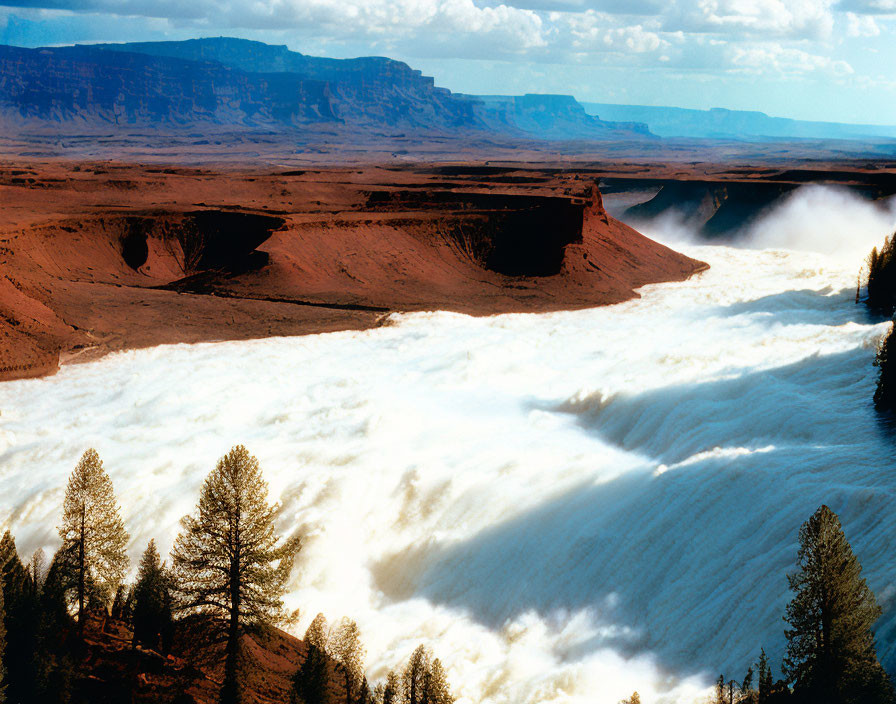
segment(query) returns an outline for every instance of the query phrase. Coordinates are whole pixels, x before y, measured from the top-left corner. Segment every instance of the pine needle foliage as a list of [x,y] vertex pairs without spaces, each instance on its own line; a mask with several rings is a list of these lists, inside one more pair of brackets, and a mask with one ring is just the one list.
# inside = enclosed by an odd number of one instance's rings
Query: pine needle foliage
[[67,557],[66,564],[72,572],[79,625],[83,627],[84,610],[91,596],[101,604],[108,602],[124,579],[129,564],[126,549],[129,538],[120,516],[111,481],[97,452],[90,448],[82,456],[69,480],[64,499],[62,522],[58,529],[62,542],[62,553]]
[[774,682],[768,658],[763,648],[761,651],[757,665],[758,686],[757,697],[758,704],[767,704],[771,696]]
[[282,598],[295,556],[300,546],[296,539],[282,541],[275,531],[274,518],[278,507],[267,503],[268,488],[256,459],[241,444],[222,457],[203,483],[196,514],[182,518],[182,530],[171,552],[176,585],[176,607],[180,612],[207,614],[220,623],[226,623],[226,660],[222,702],[240,702],[237,674],[240,635],[247,629],[272,625],[285,619]]
[[323,613],[318,613],[312,621],[305,633],[304,639],[308,644],[313,646],[325,653],[330,653],[330,630],[328,626],[327,620]]
[[874,364],[879,370],[877,384],[873,399],[876,408],[880,411],[896,411],[896,325],[891,325],[889,331],[879,345]]
[[387,676],[386,682],[383,688],[382,699],[382,704],[400,704],[402,695],[402,684],[401,679],[398,673],[394,671],[390,671]]
[[335,659],[341,664],[344,673],[346,689],[346,704],[351,704],[359,698],[361,687],[365,680],[363,664],[365,650],[361,642],[360,631],[356,621],[346,618],[341,621],[334,634],[332,646],[332,652]]
[[893,704],[893,687],[877,658],[872,627],[882,611],[861,573],[862,569],[845,536],[838,518],[831,509],[823,504],[801,528],[799,535],[798,572],[787,576],[794,597],[787,607],[785,619],[790,628],[785,631],[788,643],[784,664],[785,674],[800,698],[820,704]]
[[133,628],[133,642],[154,650],[167,652],[170,647],[173,631],[172,608],[169,577],[161,561],[154,539],[150,541],[140,561],[137,581],[133,590],[133,612],[131,616]]
[[5,664],[6,654],[6,630],[5,626],[6,614],[4,606],[2,578],[0,578],[0,704],[4,704],[6,700],[7,680]]
[[451,694],[442,665],[438,659],[433,659],[432,654],[421,644],[412,654],[404,670],[402,677],[402,704],[453,704],[454,698]]
[[896,311],[896,233],[894,235],[886,238],[880,251],[875,246],[866,261],[867,273],[867,305],[873,309],[890,316]]

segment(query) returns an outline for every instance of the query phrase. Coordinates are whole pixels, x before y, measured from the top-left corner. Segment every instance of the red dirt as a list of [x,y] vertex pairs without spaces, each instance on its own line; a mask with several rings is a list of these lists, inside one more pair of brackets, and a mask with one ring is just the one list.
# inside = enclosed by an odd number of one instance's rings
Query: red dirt
[[[84,640],[86,645],[83,662],[79,663],[76,689],[91,701],[129,701],[135,704],[172,704],[177,701],[190,701],[196,704],[217,704],[223,675],[223,645],[199,647],[185,621],[179,622],[172,654],[164,654],[132,645],[132,633],[126,622],[95,613],[89,616],[85,626]],[[244,704],[281,704],[289,701],[293,677],[307,655],[306,643],[277,628],[269,628],[262,632],[242,637],[241,684]],[[329,677],[331,701],[344,701],[344,671],[338,663],[331,661]]]
[[170,343],[302,334],[376,326],[388,312],[445,309],[477,315],[560,310],[620,302],[636,295],[633,289],[649,283],[684,279],[705,266],[648,239],[607,215],[592,181],[573,172],[508,172],[503,183],[471,173],[451,173],[437,167],[400,168],[392,167],[332,168],[290,172],[271,168],[165,168],[113,163],[15,163],[0,167],[0,319],[0,380],[54,372],[56,364],[117,350]]

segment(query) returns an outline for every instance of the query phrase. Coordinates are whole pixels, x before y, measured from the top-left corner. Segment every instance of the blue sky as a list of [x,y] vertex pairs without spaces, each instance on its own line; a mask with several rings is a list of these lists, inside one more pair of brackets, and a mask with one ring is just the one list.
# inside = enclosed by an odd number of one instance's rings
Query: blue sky
[[304,53],[338,57],[385,55],[406,61],[454,91],[476,93],[566,92],[586,101],[763,110],[769,114],[808,119],[896,125],[896,0],[115,0],[0,0],[0,43],[34,46],[83,42],[181,39],[202,36],[239,36],[284,45]]

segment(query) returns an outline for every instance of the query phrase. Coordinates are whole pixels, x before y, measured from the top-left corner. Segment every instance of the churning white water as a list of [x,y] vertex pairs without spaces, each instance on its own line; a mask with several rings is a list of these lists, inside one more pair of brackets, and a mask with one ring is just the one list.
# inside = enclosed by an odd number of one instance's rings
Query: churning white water
[[[463,702],[615,702],[637,689],[645,702],[694,700],[720,672],[740,677],[763,645],[776,662],[784,651],[782,612],[788,599],[785,572],[794,567],[798,526],[823,502],[835,509],[886,612],[878,625],[879,648],[890,671],[896,670],[896,511],[896,436],[880,423],[871,406],[875,344],[887,327],[853,302],[860,257],[894,225],[892,216],[838,195],[810,190],[799,198],[819,198],[816,208],[792,201],[759,228],[763,246],[823,247],[823,252],[678,245],[713,268],[687,282],[645,287],[641,299],[610,307],[568,313],[474,318],[444,313],[394,316],[393,324],[376,330],[249,342],[172,346],[113,355],[99,362],[66,367],[54,378],[0,384],[0,524],[10,525],[24,554],[42,545],[53,550],[66,478],[86,447],[96,446],[112,476],[131,535],[134,562],[150,538],[170,547],[182,515],[192,510],[203,478],[230,446],[242,442],[258,457],[281,508],[279,526],[307,535],[287,603],[302,610],[299,633],[319,610],[334,620],[346,614],[359,622],[367,649],[368,675],[379,679],[423,641],[442,659]],[[815,220],[803,238],[793,215]]]

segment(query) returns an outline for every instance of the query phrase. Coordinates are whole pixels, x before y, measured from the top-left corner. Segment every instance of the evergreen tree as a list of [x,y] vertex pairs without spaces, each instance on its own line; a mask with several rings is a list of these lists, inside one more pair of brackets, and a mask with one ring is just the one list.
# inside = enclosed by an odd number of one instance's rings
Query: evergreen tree
[[620,704],[641,704],[640,695],[636,690],[629,698],[621,700]]
[[7,529],[0,540],[0,580],[7,604],[12,604],[23,590],[27,582],[27,570],[19,557],[14,539],[10,531]]
[[880,411],[896,411],[896,325],[891,325],[886,335],[880,343],[874,362],[875,366],[879,369],[877,382],[873,400],[876,408]]
[[112,484],[96,451],[91,448],[84,453],[69,480],[63,504],[63,518],[59,530],[67,565],[72,571],[76,599],[79,628],[83,633],[84,613],[91,592],[102,603],[106,603],[123,580],[128,567],[128,559],[125,550],[128,540],[114,495]]
[[324,653],[329,653],[330,649],[330,632],[326,618],[322,613],[318,613],[312,621],[305,633],[304,639],[308,644],[316,647]]
[[402,676],[403,698],[404,704],[424,704],[424,682],[429,666],[429,654],[424,646],[420,645],[412,654]]
[[329,697],[329,665],[326,653],[314,644],[308,644],[307,654],[301,666],[294,676],[291,697],[291,704],[327,704]]
[[427,704],[454,704],[454,698],[451,694],[444,670],[439,659],[435,657],[432,661],[424,677],[424,690],[423,701]]
[[333,639],[332,650],[333,656],[342,666],[345,678],[346,696],[346,704],[351,704],[357,697],[364,679],[363,661],[365,653],[360,637],[360,631],[356,623],[352,620],[344,618],[337,629]]
[[888,315],[892,315],[896,309],[896,235],[890,237],[886,237],[880,251],[875,246],[866,261],[867,269],[867,303],[869,307]]
[[370,690],[369,683],[366,677],[363,676],[357,699],[358,704],[374,704],[374,693]]
[[268,490],[257,461],[243,446],[237,446],[221,459],[203,484],[195,516],[185,516],[172,553],[179,607],[183,611],[207,614],[226,624],[225,678],[221,693],[222,704],[231,704],[241,700],[237,677],[240,635],[248,627],[262,627],[279,621],[284,617],[282,597],[299,544],[294,539],[282,543],[275,530],[274,519],[277,508],[266,503]]
[[744,704],[752,704],[755,700],[756,693],[753,687],[754,671],[751,665],[748,669],[743,681],[740,686],[740,692],[738,701]]
[[763,647],[757,664],[758,678],[758,704],[767,704],[770,698],[773,686],[773,680],[770,666]]
[[5,628],[6,614],[4,606],[2,583],[2,577],[0,577],[0,704],[4,704],[6,701],[7,679],[5,666],[6,654],[6,626]]
[[68,636],[75,626],[69,613],[66,595],[72,588],[72,567],[70,558],[61,547],[53,557],[37,599],[38,624],[36,636],[36,651],[34,680],[21,701],[45,704],[69,704],[71,700],[72,683],[74,679],[75,667]]
[[38,597],[39,590],[29,572],[20,559],[12,536],[8,530],[0,540],[0,581],[5,613],[6,649],[4,661],[6,672],[6,701],[16,703],[32,701],[37,687],[38,639],[40,616]]
[[716,693],[715,700],[712,704],[727,704],[726,697],[726,688],[725,684],[724,675],[720,674],[716,682]]
[[148,648],[165,652],[170,648],[173,626],[169,578],[159,556],[154,540],[150,541],[141,559],[137,581],[133,590],[133,612],[132,617],[134,645],[140,644]]
[[402,684],[401,679],[395,671],[390,671],[387,676],[386,683],[383,690],[382,704],[397,704],[401,701],[402,689]]
[[888,704],[894,701],[892,685],[877,659],[872,626],[882,612],[861,574],[861,567],[845,537],[838,518],[831,509],[822,505],[799,530],[798,572],[787,576],[794,597],[787,607],[785,619],[791,628],[785,631],[788,643],[784,666],[787,679],[794,684],[794,693],[807,700],[820,704]]

